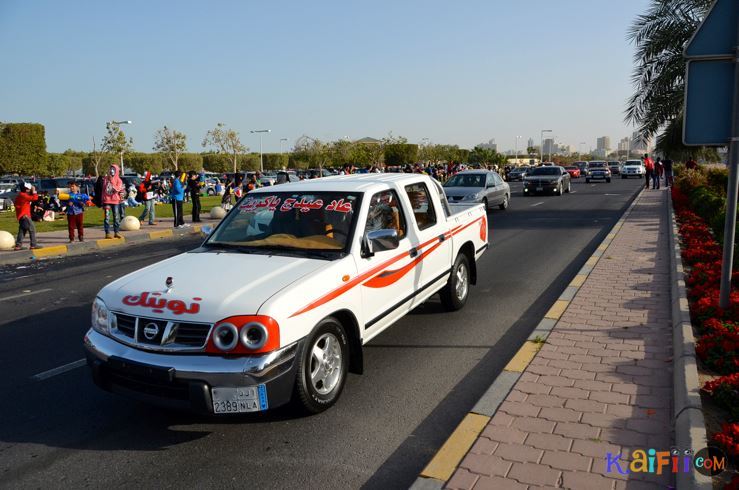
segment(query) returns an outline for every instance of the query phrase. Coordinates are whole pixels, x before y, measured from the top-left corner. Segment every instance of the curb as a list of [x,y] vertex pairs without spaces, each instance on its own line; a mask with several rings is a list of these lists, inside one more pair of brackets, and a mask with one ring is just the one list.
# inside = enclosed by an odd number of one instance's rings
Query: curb
[[[619,231],[641,197],[645,189],[642,189],[591,256],[554,303],[524,343],[482,396],[433,457],[410,488],[414,490],[440,490],[450,478],[487,424],[535,356],[581,287]],[[470,417],[478,421],[485,420],[484,424],[469,424]],[[472,435],[477,425],[479,429]]]
[[38,260],[82,255],[102,250],[106,250],[123,246],[127,244],[131,245],[166,239],[175,239],[202,235],[202,225],[194,225],[185,231],[168,229],[155,231],[117,239],[98,239],[70,245],[55,245],[33,250],[23,251],[28,253],[19,253],[9,257],[0,256],[0,266],[21,264]]
[[[672,207],[671,193],[668,192],[667,222],[669,231],[672,316],[673,338],[673,367],[675,443],[677,447],[696,450],[707,446],[707,438],[700,394],[700,384],[698,376],[695,344],[689,310],[684,277],[684,270],[678,240],[678,230]],[[677,473],[676,489],[702,489],[709,490],[713,487],[711,478],[694,471],[687,473]]]

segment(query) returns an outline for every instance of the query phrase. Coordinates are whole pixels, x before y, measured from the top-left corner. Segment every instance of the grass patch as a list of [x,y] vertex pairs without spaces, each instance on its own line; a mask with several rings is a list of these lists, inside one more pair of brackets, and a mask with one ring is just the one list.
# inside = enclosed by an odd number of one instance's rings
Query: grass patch
[[[85,210],[84,225],[86,228],[95,227],[102,227],[104,218],[102,209],[95,207],[90,207]],[[0,213],[0,230],[7,231],[14,235],[18,232],[18,224],[14,211],[4,211]],[[34,222],[35,227],[37,232],[41,232],[63,230],[67,230],[67,222],[65,214],[53,222]],[[202,210],[201,214],[208,214],[211,208],[220,205],[221,199],[220,195],[211,197],[201,197],[201,206]],[[170,204],[156,205],[156,219],[173,217],[173,210]],[[143,206],[139,206],[134,208],[126,208],[125,213],[130,216],[139,217],[143,211]],[[187,219],[191,215],[192,203],[184,203],[183,208],[183,213]]]

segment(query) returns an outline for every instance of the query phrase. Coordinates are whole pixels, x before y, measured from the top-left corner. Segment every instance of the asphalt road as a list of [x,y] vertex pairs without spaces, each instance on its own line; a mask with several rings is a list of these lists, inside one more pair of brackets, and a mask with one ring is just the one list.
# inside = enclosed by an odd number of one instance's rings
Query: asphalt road
[[195,246],[196,241],[169,241],[131,247],[112,252],[0,270],[0,487],[198,487],[407,488],[465,414],[472,407],[618,219],[639,190],[641,181],[615,179],[610,183],[589,184],[574,180],[572,195],[521,197],[521,183],[512,183],[513,199],[508,211],[490,211],[491,247],[478,264],[479,280],[462,312],[444,313],[434,297],[366,346],[364,376],[351,375],[338,405],[323,414],[303,418],[286,409],[255,415],[213,419],[159,409],[102,392],[93,385],[86,367],[74,362],[83,358],[82,338],[89,325],[90,301],[102,285],[130,271]]

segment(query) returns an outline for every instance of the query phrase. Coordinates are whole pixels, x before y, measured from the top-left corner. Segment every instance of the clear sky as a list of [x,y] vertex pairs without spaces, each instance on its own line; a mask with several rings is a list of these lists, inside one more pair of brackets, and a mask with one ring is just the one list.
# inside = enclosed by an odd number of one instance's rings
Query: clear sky
[[186,133],[190,151],[200,151],[204,133],[220,121],[239,131],[251,151],[259,151],[259,138],[248,130],[268,128],[273,132],[264,138],[264,151],[278,151],[283,137],[291,144],[303,134],[322,139],[382,137],[391,132],[415,142],[449,143],[468,148],[495,137],[500,151],[514,147],[516,134],[522,136],[521,148],[531,136],[538,142],[540,129],[552,129],[557,142],[594,148],[596,136],[609,135],[613,146],[632,130],[623,123],[624,102],[631,93],[632,47],[626,40],[626,30],[635,17],[646,9],[649,0],[371,1],[109,1],[0,0],[0,121],[44,123],[49,151],[91,150],[92,137],[103,137],[106,120],[131,119],[134,125],[124,127],[139,151],[151,151],[154,131],[165,124]]

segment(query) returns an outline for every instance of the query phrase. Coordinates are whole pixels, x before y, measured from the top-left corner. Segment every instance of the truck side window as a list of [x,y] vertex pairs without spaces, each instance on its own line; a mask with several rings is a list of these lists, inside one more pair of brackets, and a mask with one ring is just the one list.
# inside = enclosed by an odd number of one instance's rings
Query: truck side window
[[365,226],[365,233],[383,229],[396,229],[399,239],[406,237],[406,222],[397,194],[392,190],[388,190],[377,193],[373,195],[370,201],[366,225]]
[[440,185],[438,181],[434,180],[433,181],[436,187],[437,193],[438,191],[440,201],[446,217],[449,217],[451,214],[451,209],[450,211],[448,200],[442,186]]
[[417,183],[405,186],[405,189],[410,201],[415,219],[419,230],[423,230],[436,224],[437,221],[434,208],[426,185],[422,183]]

